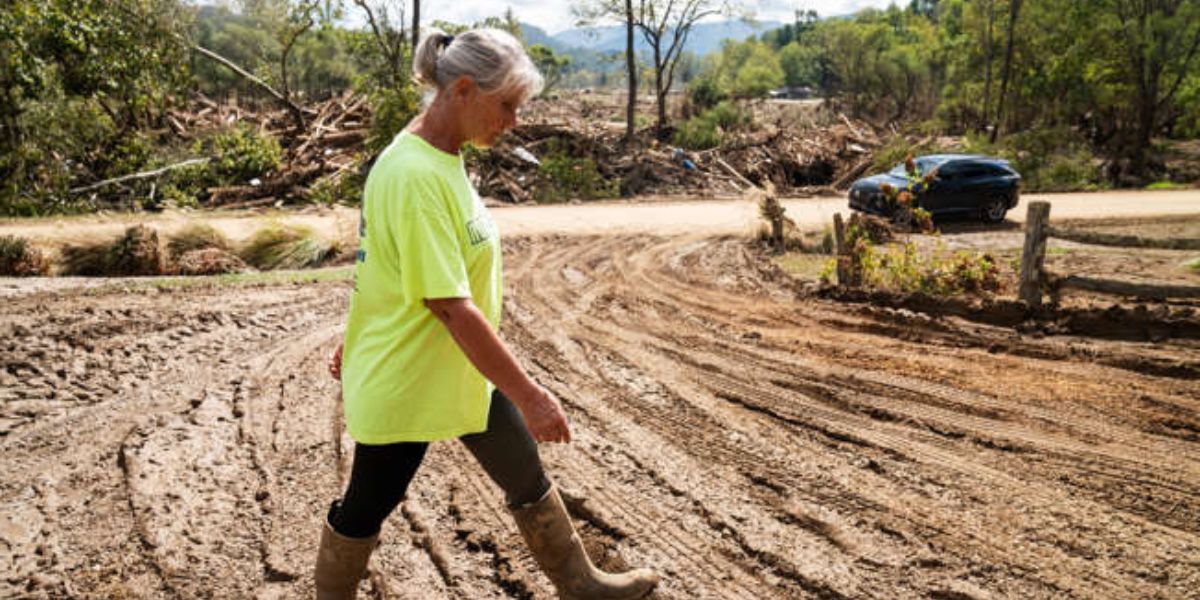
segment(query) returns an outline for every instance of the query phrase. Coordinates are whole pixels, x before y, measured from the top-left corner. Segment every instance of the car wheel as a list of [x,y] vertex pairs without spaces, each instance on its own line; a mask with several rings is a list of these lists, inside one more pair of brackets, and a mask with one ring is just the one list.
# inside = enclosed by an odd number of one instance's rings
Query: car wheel
[[984,220],[991,223],[1000,223],[1005,219],[1009,204],[1006,198],[1002,196],[996,196],[989,200],[982,210],[982,215]]

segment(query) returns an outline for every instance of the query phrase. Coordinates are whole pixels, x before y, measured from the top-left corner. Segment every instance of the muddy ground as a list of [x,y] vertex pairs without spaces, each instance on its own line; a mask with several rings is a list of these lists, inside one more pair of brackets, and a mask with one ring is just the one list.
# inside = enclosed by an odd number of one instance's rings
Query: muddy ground
[[[505,335],[537,379],[563,398],[575,430],[573,445],[543,447],[548,468],[563,487],[594,556],[608,566],[651,565],[665,577],[657,598],[1198,598],[1200,587],[1200,383],[1195,378],[1151,376],[1138,365],[1175,361],[1196,374],[1200,345],[1194,340],[1142,343],[1017,334],[1014,330],[804,297],[739,239],[616,235],[507,239]],[[184,287],[118,284],[71,291],[31,287],[5,297],[0,336],[0,596],[8,598],[301,598],[311,594],[310,568],[322,513],[338,490],[348,441],[340,430],[336,383],[325,374],[325,361],[341,333],[350,281],[252,283]],[[363,592],[367,598],[551,598],[550,587],[523,548],[498,492],[459,444],[435,444],[403,508],[389,520]]]

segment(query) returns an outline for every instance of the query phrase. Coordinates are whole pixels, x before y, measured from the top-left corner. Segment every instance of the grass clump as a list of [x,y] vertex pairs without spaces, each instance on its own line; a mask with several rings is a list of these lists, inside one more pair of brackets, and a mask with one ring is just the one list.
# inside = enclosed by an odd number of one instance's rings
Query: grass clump
[[226,250],[214,247],[207,247],[193,250],[184,253],[177,258],[174,264],[174,272],[180,275],[196,276],[219,275],[245,272],[251,270],[240,258]]
[[211,225],[201,223],[197,223],[188,226],[171,236],[166,244],[168,257],[172,260],[177,260],[184,255],[194,251],[206,249],[218,249],[227,252],[232,247],[227,237]]
[[159,239],[156,231],[143,225],[136,225],[129,228],[121,235],[114,240],[84,242],[66,246],[61,250],[61,270],[64,275],[87,276],[142,276],[159,275],[163,273],[163,261],[159,246]]
[[315,267],[334,257],[338,251],[337,245],[323,238],[310,228],[302,226],[287,226],[275,224],[259,230],[249,239],[240,251],[240,258],[250,265],[261,270],[290,269],[299,269]]
[[29,244],[28,240],[15,236],[0,236],[0,276],[13,277],[42,276],[47,274],[49,270],[49,263],[42,252]]

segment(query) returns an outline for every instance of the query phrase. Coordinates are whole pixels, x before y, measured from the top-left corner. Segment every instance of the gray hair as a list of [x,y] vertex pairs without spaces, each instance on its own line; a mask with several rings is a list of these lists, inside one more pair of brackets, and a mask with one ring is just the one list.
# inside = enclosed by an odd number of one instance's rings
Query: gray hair
[[520,90],[522,102],[539,93],[543,86],[543,78],[517,39],[503,30],[482,27],[452,36],[434,28],[427,31],[417,48],[413,65],[416,80],[420,84],[440,90],[463,76],[469,76],[483,92]]

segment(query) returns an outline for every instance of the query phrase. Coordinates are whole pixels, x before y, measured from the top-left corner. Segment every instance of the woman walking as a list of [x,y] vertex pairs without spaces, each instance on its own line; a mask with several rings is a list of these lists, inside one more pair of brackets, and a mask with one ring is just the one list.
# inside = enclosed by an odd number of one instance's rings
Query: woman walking
[[358,262],[345,339],[330,365],[332,374],[342,380],[347,430],[356,442],[352,472],[344,496],[330,507],[322,532],[314,574],[319,600],[353,599],[384,520],[402,500],[430,442],[458,437],[502,490],[524,541],[563,599],[630,599],[644,597],[657,583],[657,576],[645,568],[614,575],[596,569],[586,554],[559,495],[542,469],[536,442],[570,442],[570,430],[559,400],[529,378],[496,333],[501,315],[501,253],[497,229],[468,180],[459,151],[464,142],[486,147],[516,123],[516,109],[540,89],[543,81],[516,38],[499,30],[477,29],[453,37],[436,30],[426,35],[415,52],[414,69],[418,81],[436,91],[431,104],[380,154],[367,179],[364,193]]

